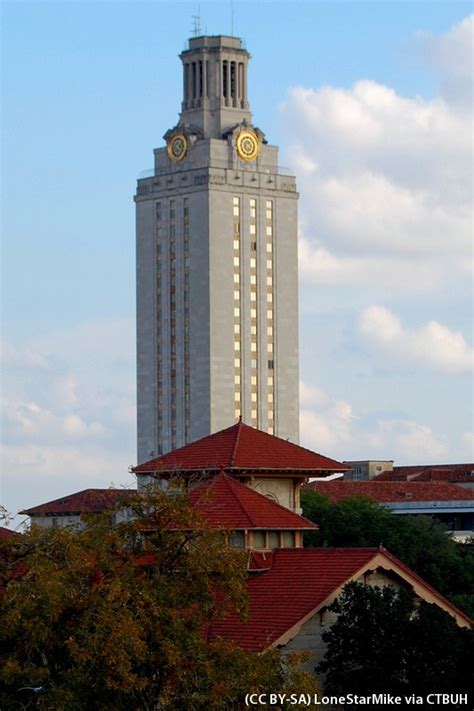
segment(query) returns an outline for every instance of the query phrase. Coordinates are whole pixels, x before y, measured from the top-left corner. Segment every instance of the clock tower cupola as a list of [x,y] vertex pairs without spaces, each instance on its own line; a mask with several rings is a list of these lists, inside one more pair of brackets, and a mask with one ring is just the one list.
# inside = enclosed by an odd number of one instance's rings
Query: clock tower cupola
[[180,124],[188,125],[201,131],[204,138],[220,138],[227,130],[243,121],[251,122],[247,90],[247,68],[250,55],[242,46],[242,39],[226,36],[202,36],[189,39],[189,48],[181,53],[180,57],[183,65],[183,97]]

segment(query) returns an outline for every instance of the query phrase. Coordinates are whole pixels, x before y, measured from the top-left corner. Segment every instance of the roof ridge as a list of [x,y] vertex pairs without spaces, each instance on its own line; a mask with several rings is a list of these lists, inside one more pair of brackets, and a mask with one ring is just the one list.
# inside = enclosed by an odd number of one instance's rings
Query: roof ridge
[[468,614],[459,608],[422,577],[382,545],[379,548],[378,552],[397,565],[416,580],[431,591],[436,597],[444,602],[449,607],[454,610],[472,625],[473,621]]
[[449,468],[450,467],[469,466],[474,465],[474,462],[468,462],[453,463],[449,464],[449,463],[422,464],[406,465],[395,465],[393,469],[421,469],[437,467],[437,468],[441,467],[445,467]]
[[242,415],[240,415],[239,420],[237,424],[237,433],[232,453],[230,462],[230,466],[233,467],[235,463],[236,454],[237,452],[237,448],[239,443],[241,430],[242,430],[242,425],[244,424],[242,419]]
[[207,485],[204,482],[202,494],[198,498],[198,500],[203,499],[207,491],[215,489],[220,478],[225,484],[232,494],[234,501],[236,501],[242,511],[249,520],[252,526],[255,527],[255,521],[244,506],[240,498],[233,488],[232,484],[236,483],[238,484],[241,482],[236,482],[233,478],[227,475],[223,467],[222,467],[217,475],[212,478]]
[[[251,492],[251,495],[255,494],[262,497],[269,503],[273,506],[277,507],[282,510],[286,513],[289,513],[308,523],[315,524],[312,521],[293,510],[285,506],[279,502],[271,499],[260,492],[255,490],[251,487],[246,485],[230,476],[225,472],[223,473],[227,480],[231,481],[233,485],[237,485],[237,488],[243,487],[246,492]],[[254,520],[245,508],[245,511],[249,517],[254,525]],[[242,507],[243,507],[242,501],[241,503]]]
[[227,486],[231,491],[234,497],[237,501],[240,507],[251,523],[253,527],[256,527],[255,521],[238,495],[233,487],[234,484],[240,484],[247,489],[247,487],[234,479],[222,471],[222,474]]

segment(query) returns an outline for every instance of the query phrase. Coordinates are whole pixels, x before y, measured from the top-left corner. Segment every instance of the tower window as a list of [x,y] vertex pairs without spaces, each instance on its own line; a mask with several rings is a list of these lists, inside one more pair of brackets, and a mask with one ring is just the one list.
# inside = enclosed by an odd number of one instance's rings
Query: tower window
[[228,96],[228,90],[227,73],[228,63],[225,59],[222,64],[222,92],[224,97],[227,98]]
[[230,83],[231,81],[230,90],[230,94],[232,98],[236,98],[236,64],[235,62],[231,62],[230,69]]
[[194,61],[192,64],[192,99],[196,98],[196,64]]

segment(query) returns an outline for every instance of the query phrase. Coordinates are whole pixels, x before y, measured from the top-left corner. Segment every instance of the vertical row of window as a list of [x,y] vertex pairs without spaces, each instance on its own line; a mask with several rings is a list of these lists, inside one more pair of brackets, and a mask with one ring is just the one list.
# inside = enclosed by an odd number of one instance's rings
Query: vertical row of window
[[257,310],[257,200],[254,198],[250,198],[249,230],[250,236],[250,343],[251,375],[251,425],[258,428],[258,333]]
[[237,197],[233,197],[233,276],[234,306],[234,408],[236,417],[240,417],[242,413],[242,359],[241,305],[240,254],[240,199]]
[[[177,448],[177,430],[178,414],[184,412],[184,434],[186,442],[190,440],[190,333],[189,324],[190,302],[190,231],[188,198],[184,197],[182,205],[182,255],[178,255],[178,227],[181,223],[177,218],[177,201],[173,199],[156,203],[156,363],[157,383],[156,404],[157,454],[162,454],[165,434],[164,427],[170,427],[172,449]],[[184,408],[178,401],[178,374],[177,357],[178,343],[182,343],[184,360]],[[168,273],[169,296],[167,309],[163,297],[163,276]],[[167,405],[164,401],[164,378],[169,386],[170,400],[169,418],[164,415],[168,410]],[[169,350],[165,355],[163,331],[167,321],[169,325]],[[181,287],[184,312],[182,331],[177,311],[180,301]],[[181,261],[183,256],[183,282],[177,281],[177,261]],[[168,249],[163,235],[167,227]],[[163,362],[170,364],[168,369],[163,372]],[[167,221],[164,217],[168,210]],[[180,368],[180,379],[183,374]]]
[[200,60],[194,62],[184,63],[184,98],[185,102],[191,102],[195,100],[209,95],[209,61],[204,61]]
[[171,436],[171,450],[177,447],[177,382],[176,349],[176,215],[175,200],[170,200],[169,205],[169,307],[170,343],[170,391],[171,407],[170,414]]
[[157,322],[156,335],[157,361],[156,365],[157,381],[156,403],[157,455],[161,454],[163,450],[163,367],[162,355],[163,351],[162,330],[163,323],[162,304],[163,293],[162,290],[162,252],[163,246],[162,223],[162,206],[159,201],[156,205],[156,318]]
[[246,99],[245,75],[244,64],[241,62],[223,60],[221,65],[222,87],[222,95],[225,101],[226,105],[230,105],[237,106]]
[[274,253],[273,248],[273,236],[274,226],[273,205],[272,201],[266,200],[265,205],[266,247],[266,280],[267,336],[268,372],[267,383],[267,404],[268,432],[274,435],[275,419],[274,363],[274,309],[273,292],[274,270],[273,257]]
[[189,241],[190,236],[189,229],[189,205],[188,198],[184,197],[183,202],[183,240],[184,262],[184,413],[185,443],[190,442],[190,345],[189,322],[189,309],[190,269],[189,264],[190,260]]

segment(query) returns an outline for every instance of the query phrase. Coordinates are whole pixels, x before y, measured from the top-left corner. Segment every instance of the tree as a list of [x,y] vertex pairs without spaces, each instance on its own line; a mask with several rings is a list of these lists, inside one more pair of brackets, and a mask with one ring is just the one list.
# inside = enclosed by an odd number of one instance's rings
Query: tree
[[37,708],[82,710],[159,709],[165,711],[182,707],[191,711],[239,708],[244,693],[252,689],[273,691],[291,686],[295,678],[315,690],[311,677],[299,677],[295,659],[287,662],[275,651],[257,656],[243,650],[224,640],[207,641],[206,632],[211,622],[233,607],[245,614],[246,553],[229,548],[220,533],[208,529],[190,507],[186,495],[175,489],[167,494],[157,492],[122,501],[121,506],[130,513],[129,521],[113,526],[114,511],[88,518],[85,529],[44,529],[36,527],[16,539],[5,539],[0,550],[0,708],[22,708],[17,691],[22,687],[45,687],[46,693],[36,699]]
[[428,516],[400,516],[393,513],[369,499],[362,497],[352,497],[333,504],[328,498],[310,490],[303,490],[302,495],[303,515],[319,524],[319,530],[308,534],[305,540],[308,545],[319,546],[377,546],[382,545],[457,605],[469,615],[474,617],[474,546],[456,543],[447,533],[445,527],[438,521]]
[[453,618],[436,606],[422,602],[418,607],[412,597],[404,588],[398,591],[391,587],[378,588],[351,582],[329,609],[338,614],[337,620],[323,636],[328,648],[323,661],[316,670],[326,675],[325,693],[341,695],[348,693],[365,695],[373,693],[410,694],[425,696],[429,693],[474,694],[474,672],[472,665],[474,642],[474,630],[459,628]]

